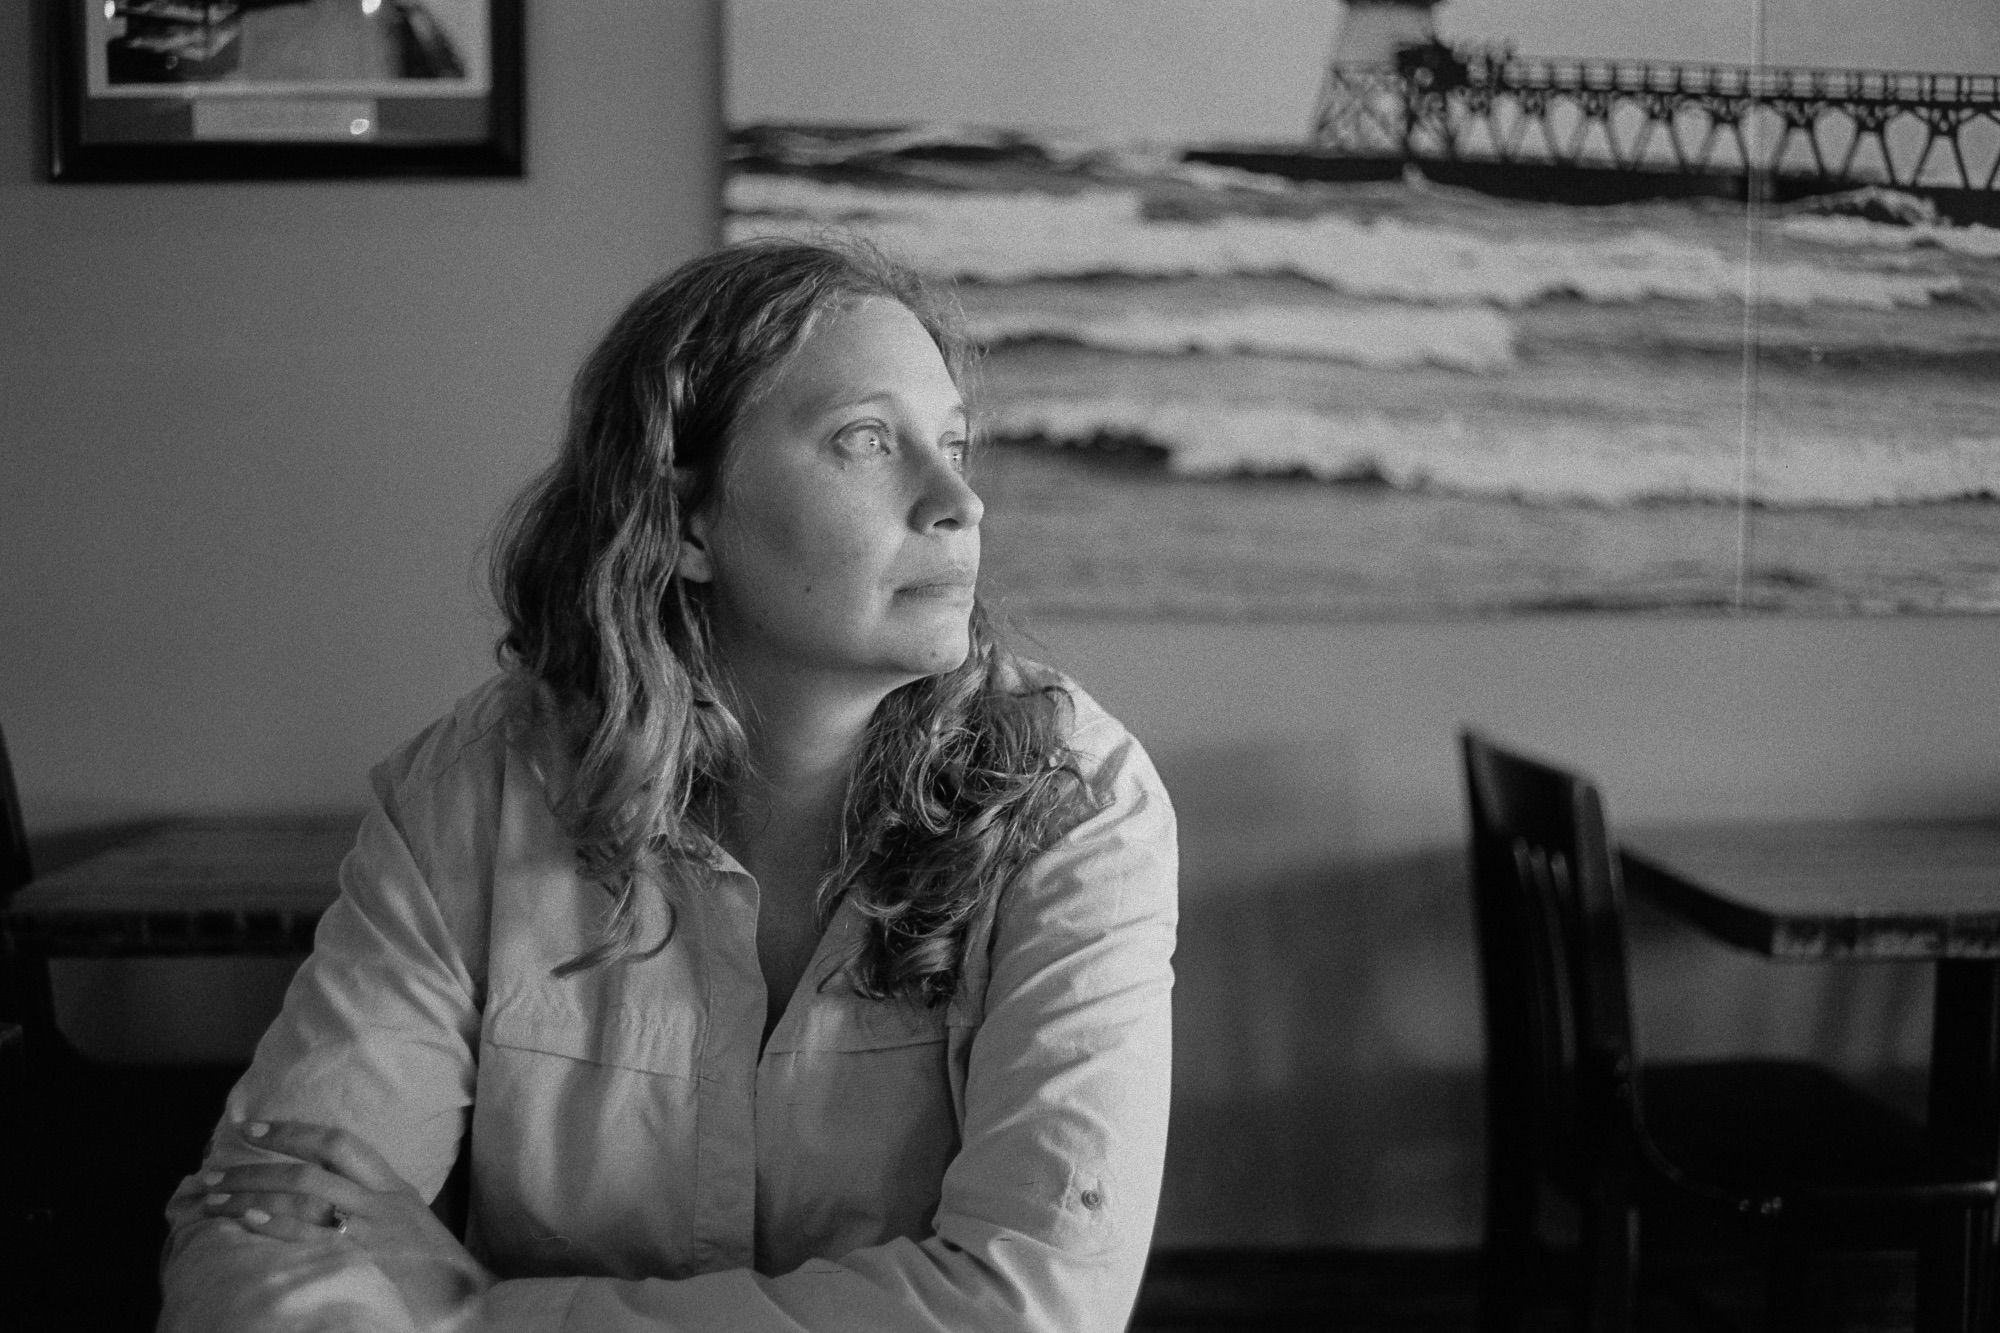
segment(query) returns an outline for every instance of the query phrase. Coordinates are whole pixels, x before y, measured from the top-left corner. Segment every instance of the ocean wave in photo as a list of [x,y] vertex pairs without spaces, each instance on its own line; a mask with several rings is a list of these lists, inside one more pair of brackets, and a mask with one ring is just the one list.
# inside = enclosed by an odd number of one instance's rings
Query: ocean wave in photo
[[[889,252],[929,275],[982,283],[1113,274],[1155,278],[1234,275],[1293,275],[1353,297],[1437,305],[1487,304],[1509,309],[1565,295],[1595,302],[1741,300],[1747,284],[1741,254],[1640,226],[1591,238],[1496,235],[1387,217],[1359,219],[1328,211],[1299,218],[1227,213],[1195,222],[1150,216],[1143,190],[1090,187],[1065,192],[880,189],[778,175],[738,174],[726,186],[727,237],[813,236],[835,227],[862,231]],[[1796,260],[1761,263],[1755,288],[1760,300],[1783,308],[1823,304],[1878,310],[1921,306],[1961,288],[1954,274],[1898,271]]]
[[[1639,421],[1615,430],[1560,419],[1413,419],[1372,412],[1347,414],[1298,408],[1107,399],[1003,403],[990,412],[986,429],[998,440],[1086,450],[1113,448],[1159,459],[1170,474],[1183,478],[1282,477],[1544,503],[1583,503],[1614,506],[1666,501],[1734,502],[1743,494],[1744,464],[1736,442],[1668,422]],[[2000,497],[2000,436],[1915,445],[1860,438],[1760,441],[1749,468],[1749,499],[1772,506],[1875,506]]]
[[1016,309],[969,313],[966,324],[972,340],[992,348],[1036,342],[1054,342],[1134,354],[1232,353],[1326,361],[1385,369],[1425,366],[1482,374],[1502,373],[1514,364],[1514,329],[1507,317],[1487,307],[1426,307],[1378,304],[1367,306],[1273,306],[1205,311],[1151,311],[1111,306],[1091,313]]
[[1976,221],[1961,227],[1939,220],[1933,205],[1889,190],[1873,192],[1911,201],[1917,208],[1903,208],[1907,215],[1895,220],[1835,212],[1797,212],[1777,225],[1784,236],[1852,250],[1939,250],[1980,260],[2000,259],[2000,226],[1985,226]]
[[931,161],[968,162],[1077,170],[1098,176],[1168,176],[1189,169],[1187,179],[1231,180],[1253,189],[1283,188],[1273,177],[1239,180],[1257,174],[1182,162],[1182,146],[1138,138],[961,123],[920,123],[846,128],[764,125],[738,128],[729,149],[732,165],[770,170],[888,169]]
[[860,233],[930,276],[949,280],[982,357],[976,404],[991,447],[978,465],[995,577],[1028,604],[1098,615],[1163,610],[1215,615],[1481,613],[1511,609],[1763,609],[1796,613],[1995,610],[2000,594],[2000,229],[1948,224],[1928,197],[1875,187],[1745,209],[1724,199],[1656,199],[1601,206],[1483,194],[1422,179],[1304,180],[1187,160],[1188,147],[1009,128],[763,125],[734,131],[725,201],[728,236]]

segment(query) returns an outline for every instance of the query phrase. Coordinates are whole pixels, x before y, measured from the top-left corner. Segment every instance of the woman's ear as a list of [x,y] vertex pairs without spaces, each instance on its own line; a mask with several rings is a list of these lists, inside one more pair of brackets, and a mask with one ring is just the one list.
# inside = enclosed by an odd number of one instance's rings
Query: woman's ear
[[[676,576],[690,583],[704,583],[712,581],[714,574],[709,548],[710,519],[709,506],[703,506],[701,510],[685,514],[682,522]],[[678,496],[685,497],[691,489],[692,475],[688,470],[676,468],[674,472],[674,485]]]

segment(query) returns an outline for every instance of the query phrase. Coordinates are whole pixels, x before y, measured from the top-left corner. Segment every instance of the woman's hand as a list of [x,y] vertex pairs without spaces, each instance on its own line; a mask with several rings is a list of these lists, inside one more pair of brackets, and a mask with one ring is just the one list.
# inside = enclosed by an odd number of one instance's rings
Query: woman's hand
[[327,1239],[330,1232],[359,1247],[393,1280],[420,1326],[448,1325],[495,1281],[432,1212],[423,1198],[368,1144],[341,1129],[296,1122],[254,1122],[238,1128],[246,1145],[296,1160],[247,1164],[204,1173],[203,1213],[233,1219],[253,1233],[285,1240]]

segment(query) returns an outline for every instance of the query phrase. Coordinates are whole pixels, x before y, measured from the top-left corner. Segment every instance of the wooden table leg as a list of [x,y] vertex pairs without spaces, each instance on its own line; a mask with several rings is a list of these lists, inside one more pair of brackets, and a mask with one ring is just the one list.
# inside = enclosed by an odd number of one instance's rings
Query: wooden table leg
[[[1927,1132],[1935,1144],[1991,1173],[2000,1157],[2000,965],[1990,960],[1945,959],[1937,964]],[[1923,1331],[1986,1329],[1994,1319],[1995,1212],[1989,1209],[1971,1223],[1936,1223],[1920,1255],[1916,1328]]]

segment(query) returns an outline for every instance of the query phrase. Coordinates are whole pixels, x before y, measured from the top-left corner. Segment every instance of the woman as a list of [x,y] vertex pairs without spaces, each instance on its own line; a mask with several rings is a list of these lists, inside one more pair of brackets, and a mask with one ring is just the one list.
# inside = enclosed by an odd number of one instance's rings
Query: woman
[[[1074,685],[1001,652],[975,595],[982,504],[969,485],[963,350],[939,308],[909,276],[866,249],[761,242],[689,263],[637,297],[581,369],[560,457],[516,505],[496,562],[505,670],[377,769],[370,812],[309,959],[228,1107],[208,1160],[171,1203],[164,1326],[689,1330],[1120,1329],[1130,1309],[1150,1237],[1165,1136],[1176,858],[1170,804],[1139,744]],[[457,1164],[468,1184],[463,1242],[432,1212]]]

